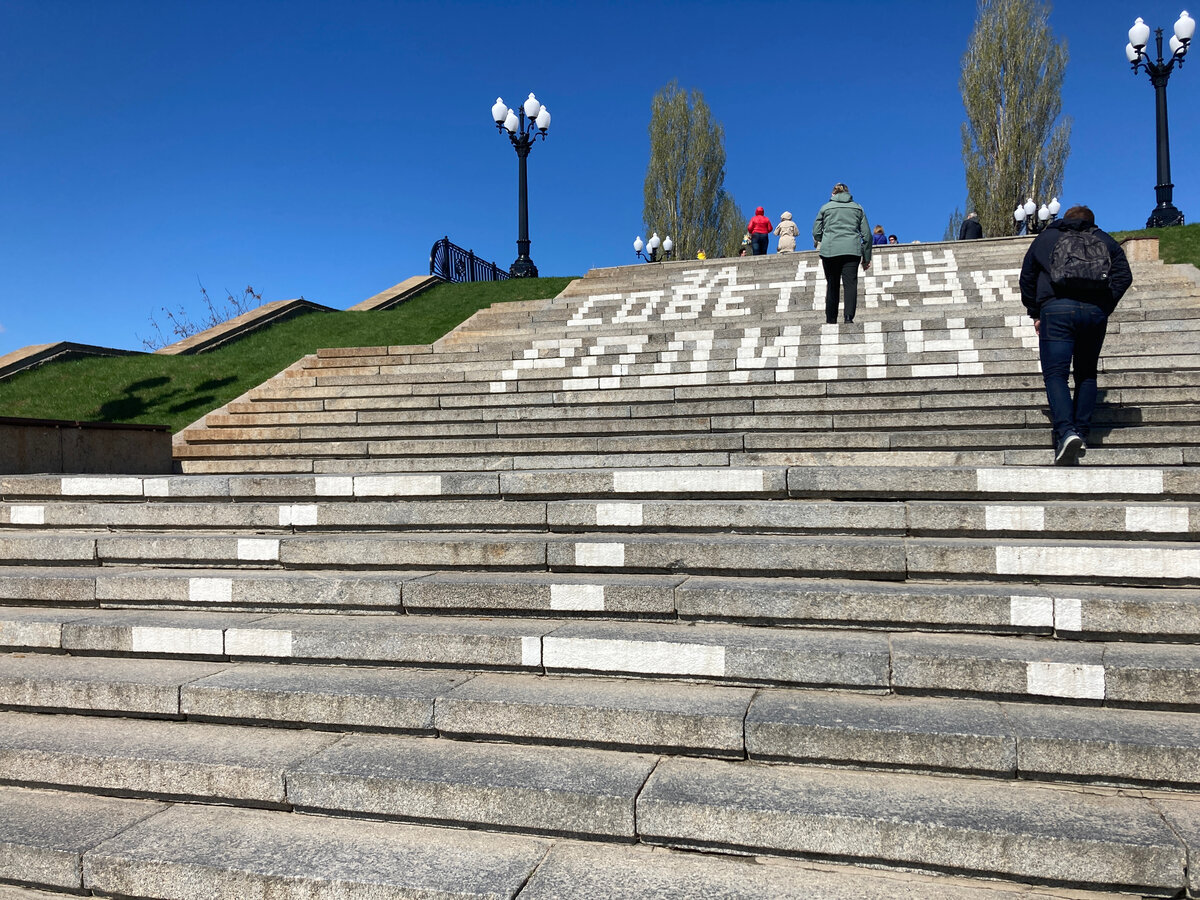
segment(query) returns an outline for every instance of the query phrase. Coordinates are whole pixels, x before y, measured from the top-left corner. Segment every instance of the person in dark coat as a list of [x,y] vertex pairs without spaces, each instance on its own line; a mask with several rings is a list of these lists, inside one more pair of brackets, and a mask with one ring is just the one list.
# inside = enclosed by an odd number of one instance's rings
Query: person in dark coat
[[976,211],[968,212],[967,218],[961,223],[958,239],[963,240],[982,239],[984,235],[981,223],[978,220]]
[[[1093,211],[1085,206],[1073,206],[1061,218],[1050,222],[1031,244],[1025,255],[1019,281],[1022,301],[1039,337],[1039,356],[1053,427],[1056,464],[1072,464],[1085,450],[1097,394],[1097,366],[1110,315],[1132,283],[1132,273],[1122,248],[1111,236],[1096,227]],[[1108,250],[1109,270],[1106,280],[1073,287],[1058,286],[1050,279],[1055,247],[1070,232],[1086,233],[1100,239]],[[1066,381],[1073,365],[1075,390],[1073,398]]]

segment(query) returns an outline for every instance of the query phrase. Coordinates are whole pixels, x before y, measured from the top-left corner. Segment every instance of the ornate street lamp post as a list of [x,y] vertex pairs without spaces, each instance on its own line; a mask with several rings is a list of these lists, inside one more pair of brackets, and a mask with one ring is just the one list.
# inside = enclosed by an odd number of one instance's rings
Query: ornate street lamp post
[[[655,231],[647,243],[643,243],[641,236],[636,236],[633,246],[637,257],[643,259],[647,262],[658,262],[670,259],[674,245],[669,235],[662,241]],[[644,249],[649,250],[648,254],[643,252]],[[662,251],[661,257],[659,253],[660,247]]]
[[1184,11],[1174,25],[1174,35],[1168,44],[1171,52],[1167,63],[1163,61],[1163,28],[1155,28],[1157,61],[1153,63],[1145,50],[1150,34],[1150,28],[1138,17],[1130,31],[1126,54],[1135,74],[1144,67],[1155,89],[1156,101],[1157,174],[1156,205],[1147,222],[1149,228],[1184,224],[1184,215],[1173,205],[1173,185],[1171,181],[1166,88],[1171,73],[1176,63],[1182,66],[1195,29],[1195,21]]
[[551,119],[548,111],[531,92],[523,105],[515,112],[504,104],[502,99],[498,98],[492,109],[493,118],[499,131],[507,133],[519,159],[519,211],[518,216],[519,234],[517,242],[518,254],[509,271],[513,277],[538,277],[538,271],[529,256],[530,243],[528,225],[527,174],[527,158],[536,138],[545,139]]
[[1031,197],[1023,205],[1019,205],[1015,210],[1013,216],[1017,224],[1016,234],[1020,234],[1023,226],[1026,234],[1036,234],[1043,230],[1048,222],[1057,215],[1061,207],[1057,198],[1052,198],[1049,204],[1043,203],[1040,209]]

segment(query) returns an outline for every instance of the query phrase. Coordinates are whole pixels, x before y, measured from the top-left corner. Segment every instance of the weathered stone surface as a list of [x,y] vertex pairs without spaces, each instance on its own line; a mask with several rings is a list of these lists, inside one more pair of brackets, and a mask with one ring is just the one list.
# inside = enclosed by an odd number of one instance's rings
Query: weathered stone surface
[[349,896],[388,900],[431,900],[444,897],[513,898],[548,848],[547,842],[531,838],[465,832],[391,824],[343,821],[332,827],[327,819],[284,813],[179,805],[101,845],[85,857],[84,887],[101,893],[169,898],[212,897],[269,897],[281,900],[329,900]]
[[435,722],[437,729],[445,734],[585,745],[743,757],[743,720],[754,691],[743,688],[598,679],[516,675],[480,675],[438,699]]
[[84,615],[76,614],[62,625],[62,649],[69,651],[89,651],[126,654],[205,656],[226,656],[225,637],[226,628],[247,627],[263,618],[262,614],[129,610],[114,611],[89,611]]
[[1193,797],[1185,799],[1177,799],[1169,797],[1160,797],[1153,800],[1154,806],[1161,811],[1166,820],[1179,836],[1187,847],[1188,861],[1188,890],[1193,895],[1200,894],[1200,803]]
[[1017,769],[1017,740],[998,703],[971,701],[953,701],[773,690],[760,692],[751,704],[746,723],[747,750],[752,758],[824,763],[849,763],[913,769],[977,772],[1014,776]]
[[1195,645],[1151,645],[1111,643],[1105,645],[1104,661],[1107,697],[1113,701],[1127,704],[1144,703],[1192,708],[1200,706],[1200,654]]
[[339,740],[339,736],[325,733],[99,717],[61,716],[0,712],[0,779],[12,783],[40,784],[150,796],[281,804],[286,802],[284,773]]
[[350,736],[295,768],[288,776],[288,796],[297,807],[356,812],[409,819],[565,834],[598,835],[635,839],[634,799],[657,762],[657,757],[598,750],[516,747],[394,736]]
[[1178,891],[1185,884],[1185,848],[1148,801],[1068,789],[891,773],[859,773],[799,767],[677,759],[660,763],[638,800],[638,823],[644,840],[678,846],[714,845],[836,857],[873,859],[893,865],[931,866],[962,872],[1139,890]]
[[674,590],[685,576],[582,575],[525,573],[437,573],[406,582],[403,588],[403,603],[407,610],[429,610],[521,611],[544,615],[578,616],[584,614],[642,614],[666,616],[675,614]]
[[[897,874],[799,862],[688,853],[644,846],[628,848],[560,841],[556,843],[521,893],[522,900],[558,900],[567,896],[600,900],[674,900],[678,898],[719,897],[723,900],[844,900],[850,896],[862,900],[1047,900],[1070,897],[1083,900],[1082,894],[1044,889],[1031,892],[957,878]],[[1117,900],[1117,895],[1088,893],[1090,900]]]
[[82,862],[84,854],[115,835],[163,810],[163,805],[146,801],[111,799],[47,791],[0,787],[0,877],[13,881],[78,891],[83,887]]
[[9,654],[0,656],[0,705],[12,707],[143,713],[176,716],[180,713],[180,687],[185,684],[228,668],[228,663],[209,663],[168,660],[143,660]]
[[469,679],[469,675],[446,672],[371,668],[287,665],[236,664],[211,677],[201,677],[185,685],[181,691],[181,712],[192,718],[360,726],[403,731],[430,731],[434,726],[434,700]]
[[100,573],[98,569],[42,568],[21,566],[0,569],[0,601],[5,602],[15,601],[20,603],[52,601],[56,606],[69,605],[95,605],[95,578]]
[[358,566],[370,568],[394,567],[415,569],[481,567],[513,568],[544,567],[546,558],[546,542],[535,535],[515,534],[500,536],[453,534],[406,535],[380,534],[369,536],[298,536],[281,541],[278,560],[289,567],[307,566],[344,568]]
[[543,638],[543,656],[546,669],[607,672],[640,675],[672,675],[689,677],[884,688],[888,685],[889,651],[886,636],[840,632],[769,629],[713,625],[639,625],[598,622],[566,624]]
[[1194,714],[1118,709],[1075,708],[1041,704],[1003,704],[1003,711],[1016,733],[1020,772],[1027,778],[1078,778],[1118,784],[1139,783],[1194,789],[1200,782],[1200,724]]

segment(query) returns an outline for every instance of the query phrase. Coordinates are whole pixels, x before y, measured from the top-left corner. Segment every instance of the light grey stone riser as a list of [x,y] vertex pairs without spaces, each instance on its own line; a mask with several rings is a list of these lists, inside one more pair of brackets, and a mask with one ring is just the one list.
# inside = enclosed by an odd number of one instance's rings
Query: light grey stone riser
[[[104,795],[270,807],[348,817],[356,816],[632,842],[640,837],[634,813],[653,771],[671,763],[658,755],[579,748],[503,746],[405,735],[338,734],[220,725],[2,713],[0,775],[11,786],[64,788]],[[899,764],[919,775],[947,769],[1004,778],[1085,777],[1090,781],[1191,788],[1200,767],[1200,733],[1190,715],[1036,708],[990,703],[954,703],[763,691],[756,696],[747,714],[747,748],[756,760],[763,748],[782,761],[795,762],[794,750],[848,764]],[[765,766],[753,762],[719,767],[777,784],[781,773],[796,788],[834,775],[813,767]],[[1010,800],[1043,794],[1047,786],[1012,784]],[[964,791],[986,789],[987,779],[963,779]],[[860,773],[859,782],[888,784],[887,775]],[[1102,729],[1117,735],[1106,747],[1095,747]],[[822,734],[822,712],[838,723]],[[1081,791],[1096,800],[1112,794]],[[904,743],[914,751],[904,759]]]
[[[44,829],[32,834],[8,827],[2,833],[15,858],[0,870],[0,876],[35,874],[37,884],[111,895],[168,898],[195,897],[198,884],[212,897],[268,897],[290,900],[347,896],[392,900],[454,896],[463,900],[521,897],[525,900],[576,897],[616,900],[670,900],[686,896],[718,896],[735,900],[838,900],[850,896],[870,900],[1050,900],[1083,897],[1073,890],[1007,888],[995,882],[910,874],[895,875],[875,870],[778,860],[751,866],[731,857],[526,836],[472,833],[462,830],[380,822],[340,821],[336,830],[322,817],[276,811],[98,798],[58,792],[5,788],[0,800],[5,822],[18,822],[29,813]],[[4,900],[25,900],[49,895],[13,887]],[[81,838],[71,827],[78,821],[103,822]],[[1090,900],[1114,900],[1121,895],[1088,893]],[[1174,813],[1172,822],[1186,814],[1186,807]]]
[[[1031,393],[1026,396],[998,396],[983,406],[951,397],[921,398],[910,395],[890,395],[852,400],[795,401],[776,405],[773,411],[765,400],[761,411],[750,410],[737,414],[700,414],[702,404],[692,404],[692,415],[678,414],[665,417],[605,417],[600,409],[592,417],[556,418],[552,406],[543,410],[544,420],[509,422],[442,421],[420,422],[369,422],[345,424],[264,425],[251,421],[245,424],[209,424],[208,428],[184,430],[183,436],[189,445],[237,443],[385,441],[444,437],[465,438],[496,437],[497,452],[505,452],[508,440],[614,435],[717,434],[729,432],[781,431],[908,430],[918,427],[943,428],[1035,427],[1048,424],[1048,413],[1038,407],[1045,400]],[[1186,424],[1200,422],[1200,405],[1179,402],[1168,405],[1099,406],[1092,417],[1093,427]],[[727,445],[715,449],[732,449]]]
[[[761,423],[768,430],[661,434],[476,439],[464,438],[395,440],[198,443],[176,446],[175,461],[212,460],[243,460],[278,465],[293,457],[310,466],[319,459],[338,463],[332,470],[349,472],[410,470],[413,459],[423,470],[455,468],[478,470],[491,460],[491,468],[563,468],[611,467],[611,456],[629,455],[627,466],[655,465],[641,459],[653,454],[757,453],[766,451],[841,450],[981,449],[998,450],[1050,448],[1051,434],[1048,420],[1042,411],[980,411],[969,413],[923,413],[917,421],[895,422],[891,428],[881,428],[878,417],[870,415],[836,417],[831,429],[820,420],[797,423],[793,417],[781,417]],[[1088,439],[1091,448],[1200,446],[1200,425],[1108,425],[1097,423]],[[770,430],[770,426],[788,428],[808,424],[811,430]],[[374,469],[353,466],[356,461],[378,464]]]
[[81,608],[259,613],[407,613],[417,615],[502,615],[574,620],[637,619],[668,621],[745,622],[764,625],[1032,634],[1072,639],[1082,636],[1145,641],[1196,641],[1200,636],[1200,595],[1187,588],[1124,588],[1092,584],[1061,585],[1054,589],[1029,584],[890,582],[780,578],[707,577],[672,575],[505,573],[217,570],[116,567],[40,568],[0,568],[0,603],[10,607],[0,639],[4,645],[62,649],[60,627]]
[[[762,451],[730,455],[730,465],[747,467],[760,466],[785,466],[820,467],[840,464],[859,467],[924,467],[928,473],[940,467],[958,466],[1043,468],[1051,464],[1053,453],[1047,441],[1046,449],[966,450],[929,449],[921,451],[912,449],[884,451],[862,450]],[[1081,464],[1086,467],[1122,468],[1126,467],[1200,465],[1200,448],[1159,447],[1091,448]]]
[[858,466],[836,465],[750,468],[567,470],[484,473],[443,472],[432,474],[346,476],[11,476],[0,478],[0,498],[11,503],[41,499],[148,502],[303,500],[338,502],[388,500],[476,498],[503,499],[663,499],[767,499],[798,498],[923,499],[938,498],[1039,501],[1085,497],[1091,500],[1195,500],[1200,498],[1200,469],[1173,467],[1096,471],[1086,467],[1026,469],[945,467],[931,480],[926,466]]
[[[86,679],[157,670],[155,664],[183,660],[292,662],[602,675],[639,678],[692,678],[716,683],[759,684],[1037,700],[1053,698],[1110,705],[1200,709],[1200,655],[1196,644],[1100,643],[1006,636],[761,627],[734,625],[429,616],[318,615],[138,610],[48,610],[9,608],[3,614],[21,653],[0,657],[0,705],[27,708],[63,708],[172,715],[172,702],[151,708],[151,696],[162,699],[161,689],[127,698],[109,685],[93,690]],[[1037,597],[1020,600],[1036,613]],[[129,657],[145,657],[139,669]]]
[[441,531],[548,531],[554,533],[587,532],[635,534],[640,532],[940,536],[958,537],[1021,536],[1138,541],[1194,539],[1200,535],[1200,504],[1090,500],[1085,502],[1053,501],[1003,505],[967,500],[916,500],[815,502],[809,499],[737,500],[640,500],[623,503],[592,500],[392,500],[324,501],[310,505],[218,502],[78,503],[0,504],[1,534],[34,534],[40,529],[177,533],[220,529],[248,537],[326,532]]

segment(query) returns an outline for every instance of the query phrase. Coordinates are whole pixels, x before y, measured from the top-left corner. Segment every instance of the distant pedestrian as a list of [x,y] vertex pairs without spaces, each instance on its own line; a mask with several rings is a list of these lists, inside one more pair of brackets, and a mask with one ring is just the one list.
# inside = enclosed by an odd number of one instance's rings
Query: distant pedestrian
[[958,240],[967,240],[980,239],[984,237],[982,226],[978,220],[976,211],[970,211],[961,225]]
[[892,245],[900,243],[898,241],[897,235],[891,233],[888,237],[888,244]]
[[855,202],[847,186],[840,182],[833,187],[830,201],[821,206],[813,226],[813,238],[819,245],[819,252],[827,284],[825,307],[827,324],[836,324],[839,304],[839,286],[844,287],[845,293],[844,322],[849,323],[854,321],[857,303],[857,271],[859,264],[865,272],[870,266],[872,249],[871,229],[863,208]]
[[774,231],[775,235],[779,238],[777,248],[778,253],[794,252],[796,245],[796,238],[800,232],[792,218],[792,214],[788,211],[784,211],[781,215],[781,221]]
[[770,219],[765,216],[763,207],[759,205],[756,209],[756,214],[747,225],[747,231],[751,237],[752,255],[765,255],[768,250],[769,236],[773,229]]
[[885,245],[889,242],[882,226],[877,224],[873,229],[872,246]]
[[[1055,464],[1071,465],[1085,449],[1097,395],[1097,366],[1110,314],[1132,283],[1132,273],[1122,248],[1112,237],[1095,226],[1094,214],[1087,206],[1073,206],[1061,218],[1050,222],[1032,243],[1025,255],[1019,281],[1022,301],[1032,319],[1039,338],[1040,363],[1053,425]],[[1073,363],[1075,392],[1072,398],[1067,381]]]

